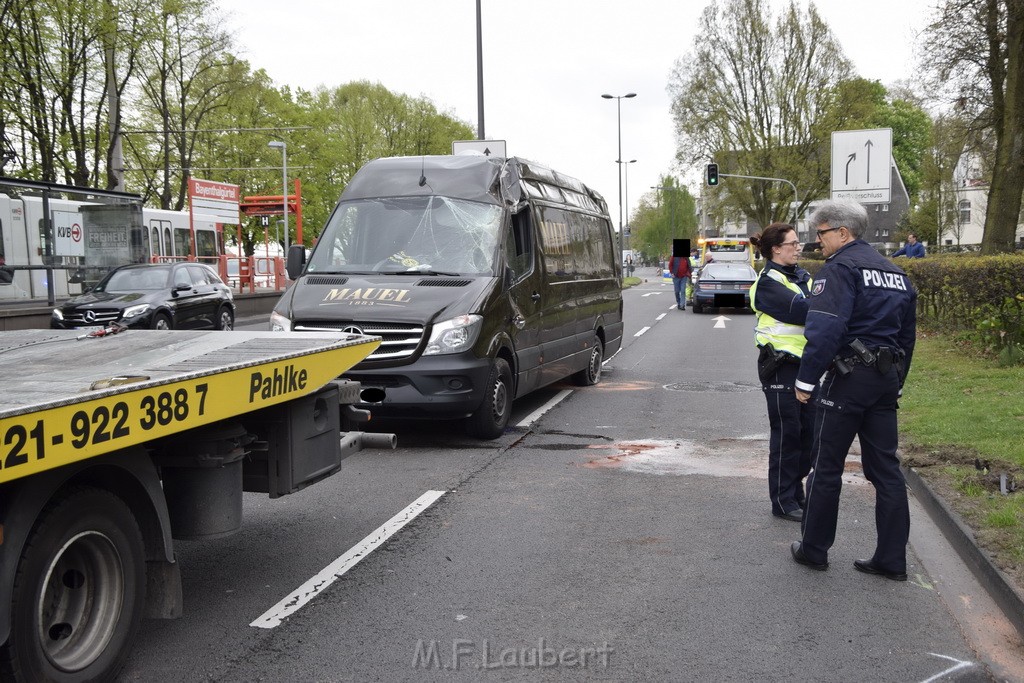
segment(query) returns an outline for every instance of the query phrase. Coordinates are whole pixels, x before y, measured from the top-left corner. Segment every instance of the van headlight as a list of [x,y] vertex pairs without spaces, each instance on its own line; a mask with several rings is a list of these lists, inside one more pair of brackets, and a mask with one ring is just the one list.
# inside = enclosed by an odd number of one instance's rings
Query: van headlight
[[435,324],[423,355],[437,355],[457,353],[470,349],[475,343],[479,335],[482,324],[482,317],[478,315],[463,315]]
[[149,310],[150,306],[149,304],[140,304],[123,309],[122,314],[122,320],[129,320],[143,314]]
[[270,315],[269,327],[270,331],[289,332],[292,330],[292,325],[290,319],[274,311]]
[[64,316],[62,310],[59,308],[54,308],[52,312],[52,319],[59,321],[64,321]]

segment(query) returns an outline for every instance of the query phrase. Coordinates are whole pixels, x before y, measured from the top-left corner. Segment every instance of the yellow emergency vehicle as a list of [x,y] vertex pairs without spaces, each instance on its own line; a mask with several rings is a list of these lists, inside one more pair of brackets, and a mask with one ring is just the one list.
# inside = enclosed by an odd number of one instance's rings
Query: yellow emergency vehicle
[[745,238],[702,238],[697,242],[700,249],[699,263],[701,267],[711,260],[718,261],[747,261],[752,267],[755,266],[754,249],[749,240]]

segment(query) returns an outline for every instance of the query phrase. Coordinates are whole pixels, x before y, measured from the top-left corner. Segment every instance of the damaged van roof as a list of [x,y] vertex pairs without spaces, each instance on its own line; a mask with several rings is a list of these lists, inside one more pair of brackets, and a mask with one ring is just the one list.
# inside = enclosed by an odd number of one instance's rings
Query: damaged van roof
[[608,208],[601,195],[578,180],[533,162],[518,158],[498,158],[472,154],[459,155],[398,157],[381,158],[368,162],[350,181],[341,196],[341,201],[366,198],[437,195],[500,205],[517,204],[525,193],[533,198],[571,205],[594,213],[605,214]]

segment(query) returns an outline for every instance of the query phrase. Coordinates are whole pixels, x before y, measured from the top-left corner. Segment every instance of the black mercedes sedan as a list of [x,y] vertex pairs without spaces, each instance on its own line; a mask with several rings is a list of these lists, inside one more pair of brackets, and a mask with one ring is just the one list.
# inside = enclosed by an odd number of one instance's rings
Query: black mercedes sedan
[[210,329],[229,330],[233,328],[235,310],[232,293],[213,269],[203,264],[190,263],[125,265],[112,270],[93,288],[54,309],[51,318],[51,328],[64,329],[96,330],[112,326],[161,329]]

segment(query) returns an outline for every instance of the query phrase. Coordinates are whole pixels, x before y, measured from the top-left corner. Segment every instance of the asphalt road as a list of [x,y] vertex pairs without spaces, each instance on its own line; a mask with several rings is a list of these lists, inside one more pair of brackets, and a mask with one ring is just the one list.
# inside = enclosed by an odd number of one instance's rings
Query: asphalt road
[[[626,680],[976,681],[1021,676],[1022,646],[914,504],[909,582],[900,584],[854,572],[853,559],[871,556],[874,542],[873,493],[852,457],[843,491],[838,534],[828,572],[816,572],[794,564],[788,552],[799,525],[771,517],[765,480],[767,420],[755,374],[751,313],[731,311],[701,315],[674,310],[671,289],[656,279],[626,292],[627,332],[623,350],[606,364],[603,383],[584,389],[559,384],[518,402],[512,428],[494,443],[470,440],[455,424],[392,423],[399,437],[398,451],[365,451],[346,460],[340,475],[279,501],[246,493],[243,531],[225,540],[177,543],[186,605],[183,619],[145,622],[121,681],[267,681],[587,679]],[[357,550],[362,560],[331,584],[304,593],[310,600],[271,629],[254,626],[297,589],[431,490],[439,498],[373,551]],[[561,397],[529,426],[522,421]],[[979,633],[999,634],[992,644]]]

